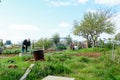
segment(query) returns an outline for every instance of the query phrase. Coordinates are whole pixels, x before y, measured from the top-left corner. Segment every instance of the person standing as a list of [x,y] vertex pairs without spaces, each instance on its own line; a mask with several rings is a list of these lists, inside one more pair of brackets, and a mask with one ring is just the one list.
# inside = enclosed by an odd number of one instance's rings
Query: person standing
[[74,43],[71,43],[70,45],[70,49],[73,50],[74,50]]
[[31,44],[30,39],[26,40],[28,39],[25,39],[22,44],[22,53],[24,53],[24,51],[28,52],[28,48]]
[[27,53],[27,39],[25,39],[22,43],[22,53],[24,53],[25,49]]
[[28,37],[26,49],[27,53],[29,51],[28,48],[29,50],[31,46],[31,42],[29,38]]

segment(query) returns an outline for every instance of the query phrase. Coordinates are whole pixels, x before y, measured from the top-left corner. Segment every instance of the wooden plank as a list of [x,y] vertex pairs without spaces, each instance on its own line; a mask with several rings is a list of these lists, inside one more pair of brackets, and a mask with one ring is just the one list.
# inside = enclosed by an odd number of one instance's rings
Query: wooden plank
[[35,64],[31,64],[29,68],[27,69],[25,73],[20,79],[21,80],[25,80],[27,76],[31,70],[34,65]]

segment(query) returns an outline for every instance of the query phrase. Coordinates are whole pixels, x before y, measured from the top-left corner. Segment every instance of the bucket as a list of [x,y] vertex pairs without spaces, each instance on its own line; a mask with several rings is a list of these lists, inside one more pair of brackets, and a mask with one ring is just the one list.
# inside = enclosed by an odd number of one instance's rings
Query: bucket
[[44,60],[44,51],[42,50],[35,50],[37,51],[33,51],[33,53],[35,61],[40,60]]

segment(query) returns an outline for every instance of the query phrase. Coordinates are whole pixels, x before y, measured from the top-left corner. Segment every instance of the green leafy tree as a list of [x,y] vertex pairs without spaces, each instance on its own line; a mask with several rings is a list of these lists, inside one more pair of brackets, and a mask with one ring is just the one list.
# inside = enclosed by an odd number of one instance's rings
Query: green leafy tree
[[51,44],[52,41],[49,39],[45,38],[45,39],[42,38],[40,39],[36,42],[35,41],[35,46],[34,44],[35,48],[43,49],[47,50],[46,49],[50,48]]
[[3,46],[3,41],[4,40],[0,39],[0,47]]
[[60,41],[60,37],[58,33],[57,33],[53,35],[52,39],[56,46]]
[[72,41],[72,39],[70,35],[69,34],[66,38],[67,45],[69,45]]
[[117,33],[115,36],[115,40],[120,41],[120,33]]
[[111,20],[112,16],[113,18],[113,13],[112,15],[111,10],[99,10],[93,13],[94,12],[91,12],[85,13],[82,21],[81,22],[75,21],[74,22],[74,26],[73,31],[74,35],[76,35],[84,37],[86,40],[87,38],[88,46],[89,47],[94,46],[92,47],[96,46],[96,44],[97,40],[100,35],[100,34],[105,33],[109,34],[113,34],[115,30],[115,25]]

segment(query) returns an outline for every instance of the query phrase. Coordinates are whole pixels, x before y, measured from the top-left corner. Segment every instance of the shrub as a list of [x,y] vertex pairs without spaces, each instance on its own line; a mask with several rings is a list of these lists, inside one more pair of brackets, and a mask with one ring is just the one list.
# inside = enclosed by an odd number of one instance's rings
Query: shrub
[[58,50],[66,50],[67,49],[65,45],[63,44],[58,44],[56,48]]

